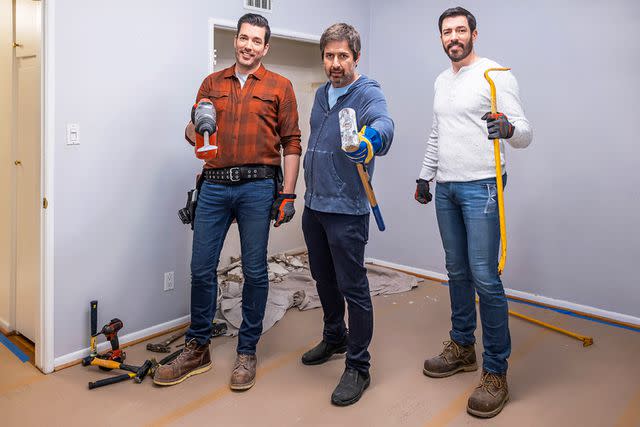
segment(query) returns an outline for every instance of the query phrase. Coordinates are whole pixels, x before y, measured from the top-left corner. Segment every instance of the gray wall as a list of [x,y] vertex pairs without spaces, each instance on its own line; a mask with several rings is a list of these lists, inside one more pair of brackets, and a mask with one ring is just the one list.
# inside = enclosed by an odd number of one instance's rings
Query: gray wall
[[[637,221],[640,204],[640,148],[637,135],[640,52],[637,46],[640,3],[630,0],[595,1],[585,0],[514,2],[482,0],[462,3],[478,18],[477,52],[512,68],[520,84],[525,111],[534,128],[534,141],[527,150],[507,150],[508,187],[505,193],[509,248],[504,278],[505,287],[640,317],[640,298],[636,267],[640,254],[640,228]],[[397,129],[394,144],[388,157],[378,163],[374,186],[389,228],[383,234],[373,230],[367,256],[444,273],[444,258],[432,204],[424,208],[412,200],[431,120],[434,78],[450,64],[438,39],[437,20],[443,10],[460,2],[403,0],[384,2],[373,0],[372,5],[370,51],[372,76],[382,82]]]
[[[177,220],[176,209],[184,205],[185,194],[199,165],[182,136],[196,90],[207,72],[208,47],[208,17],[235,20],[245,12],[242,1],[203,0],[184,2],[148,0],[104,2],[71,0],[55,2],[55,107],[56,121],[55,152],[55,356],[61,356],[87,347],[88,301],[98,299],[101,324],[116,316],[124,321],[126,334],[188,315],[190,231]],[[364,45],[368,47],[369,1],[349,2],[330,0],[319,3],[303,3],[292,0],[278,0],[273,13],[267,16],[272,27],[320,35],[324,28],[338,20],[348,20],[362,31]],[[81,146],[65,146],[65,123],[80,123]],[[163,272],[175,270],[175,291],[162,291]],[[363,70],[367,71],[367,59],[363,58]]]

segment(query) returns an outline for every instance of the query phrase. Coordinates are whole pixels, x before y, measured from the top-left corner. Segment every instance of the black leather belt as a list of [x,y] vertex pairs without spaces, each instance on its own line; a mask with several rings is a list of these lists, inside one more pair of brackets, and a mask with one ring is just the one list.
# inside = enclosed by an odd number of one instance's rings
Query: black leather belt
[[204,177],[207,181],[226,184],[233,183],[239,183],[243,181],[259,179],[272,179],[276,177],[275,167],[266,165],[257,165],[253,166],[244,166],[225,168],[208,168],[203,170]]

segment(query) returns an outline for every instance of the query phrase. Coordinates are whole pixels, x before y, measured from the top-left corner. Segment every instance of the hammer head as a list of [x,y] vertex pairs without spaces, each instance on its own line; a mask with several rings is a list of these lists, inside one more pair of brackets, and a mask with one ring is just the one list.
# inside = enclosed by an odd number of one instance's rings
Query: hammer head
[[148,343],[146,347],[148,351],[156,352],[161,353],[170,353],[170,347],[166,345],[162,344],[158,344]]
[[151,360],[147,360],[139,369],[136,374],[133,380],[137,383],[141,383],[150,371],[153,365],[153,361]]

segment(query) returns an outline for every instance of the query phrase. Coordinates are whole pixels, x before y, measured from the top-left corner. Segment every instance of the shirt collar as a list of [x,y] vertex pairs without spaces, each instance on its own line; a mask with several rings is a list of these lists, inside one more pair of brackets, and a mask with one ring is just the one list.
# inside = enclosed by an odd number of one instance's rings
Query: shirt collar
[[[267,71],[263,64],[260,64],[260,67],[253,73],[249,74],[249,76],[252,76],[259,80],[263,79]],[[223,76],[224,78],[228,78],[235,77],[235,64],[231,66],[224,70]]]

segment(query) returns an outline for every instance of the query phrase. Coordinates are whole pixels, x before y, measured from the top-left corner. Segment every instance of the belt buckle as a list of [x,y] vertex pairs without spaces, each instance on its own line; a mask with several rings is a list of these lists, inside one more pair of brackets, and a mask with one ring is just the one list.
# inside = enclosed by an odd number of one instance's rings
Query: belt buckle
[[239,167],[233,167],[229,169],[229,173],[230,181],[233,182],[237,182],[241,180],[241,172]]

